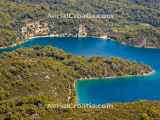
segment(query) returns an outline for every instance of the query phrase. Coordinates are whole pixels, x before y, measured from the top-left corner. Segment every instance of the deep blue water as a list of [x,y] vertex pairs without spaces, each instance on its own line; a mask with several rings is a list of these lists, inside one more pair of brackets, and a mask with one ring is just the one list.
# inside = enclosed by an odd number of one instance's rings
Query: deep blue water
[[77,85],[76,88],[78,99],[78,103],[86,103],[99,104],[119,102],[129,102],[142,99],[153,100],[160,100],[160,49],[154,49],[138,48],[126,46],[119,43],[115,41],[109,40],[102,40],[99,38],[90,38],[92,37],[84,38],[55,38],[48,37],[44,38],[37,38],[15,47],[14,48],[0,49],[0,52],[5,51],[12,51],[17,49],[18,48],[31,47],[35,45],[51,45],[55,46],[75,55],[92,56],[116,56],[127,59],[150,65],[154,70],[155,68],[156,73],[150,76],[140,77],[115,78],[110,80],[101,80],[77,81]]

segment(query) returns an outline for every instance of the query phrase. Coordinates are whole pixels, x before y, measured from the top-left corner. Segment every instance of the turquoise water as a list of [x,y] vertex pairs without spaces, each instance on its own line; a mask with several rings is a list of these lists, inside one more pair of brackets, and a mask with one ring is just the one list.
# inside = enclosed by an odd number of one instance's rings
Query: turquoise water
[[102,40],[99,38],[93,38],[89,37],[85,38],[55,38],[48,37],[44,38],[36,38],[21,45],[16,46],[16,47],[4,49],[0,49],[0,52],[9,51],[13,51],[17,49],[18,48],[31,47],[35,45],[40,45],[44,46],[47,45],[51,45],[55,46],[75,55],[92,56],[115,56],[147,64],[151,66],[156,72],[152,75],[151,76],[139,77],[132,77],[116,78],[109,80],[101,80],[77,81],[77,85],[76,87],[78,99],[79,104],[80,103],[86,103],[99,104],[119,102],[129,102],[142,99],[153,100],[160,100],[160,49],[154,49],[136,48],[123,45],[118,43],[118,42],[110,40]]

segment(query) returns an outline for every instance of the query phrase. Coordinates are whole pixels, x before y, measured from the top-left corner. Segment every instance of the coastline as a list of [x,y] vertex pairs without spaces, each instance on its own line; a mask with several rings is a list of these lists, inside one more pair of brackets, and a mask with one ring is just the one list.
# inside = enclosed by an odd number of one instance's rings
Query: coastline
[[[156,72],[153,68],[152,71],[148,72],[150,73],[145,73],[142,75],[131,75],[117,76],[103,77],[96,77],[86,78],[82,78],[75,80],[74,81],[74,88],[76,92],[77,93],[77,89],[75,84],[77,83],[75,82],[82,81],[88,81],[92,80],[90,81],[94,80],[92,81],[96,80],[100,80],[98,79],[105,80],[112,80],[118,78],[126,78],[139,77],[143,77],[147,76],[145,77],[150,76],[156,73]],[[79,104],[78,103],[79,99],[78,101],[79,98],[78,93],[76,96],[76,99],[75,104]]]
[[10,48],[15,47],[18,45],[20,45],[33,39],[38,38],[52,37],[57,37],[53,35],[46,35],[44,36],[37,36],[31,37],[25,40],[18,43],[14,43],[14,44],[2,47],[0,47],[0,49]]
[[76,79],[79,80],[95,80],[102,79],[106,80],[107,78],[107,80],[111,79],[120,78],[135,77],[141,77],[150,76],[156,73],[156,71],[152,69],[153,70],[148,73],[145,73],[141,75],[128,75],[116,76],[102,77],[96,77],[84,78]]
[[135,45],[131,46],[133,45],[129,45],[114,39],[110,38],[111,37],[97,36],[84,36],[86,37],[80,36],[66,36],[60,35],[56,36],[58,35],[54,35],[50,34],[52,35],[37,36],[31,37],[25,40],[18,43],[14,43],[14,44],[2,47],[0,47],[0,50],[3,49],[16,47],[18,45],[24,44],[24,43],[36,38],[40,38],[51,37],[58,37],[59,38],[66,37],[81,38],[89,37],[92,38],[96,38],[104,40],[111,40],[119,43],[124,45],[125,46],[134,47],[135,48],[139,48],[154,49],[160,49],[160,48],[154,47],[142,47]]

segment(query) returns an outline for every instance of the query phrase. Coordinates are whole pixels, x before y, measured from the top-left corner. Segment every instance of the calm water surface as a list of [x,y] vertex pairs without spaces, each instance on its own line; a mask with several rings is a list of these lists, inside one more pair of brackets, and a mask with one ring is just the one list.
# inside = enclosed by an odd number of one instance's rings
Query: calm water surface
[[31,47],[35,45],[41,45],[43,46],[48,45],[52,45],[75,55],[92,56],[115,56],[143,63],[150,65],[154,70],[155,68],[156,73],[150,76],[140,77],[136,77],[116,78],[108,80],[91,80],[77,81],[77,85],[76,88],[78,99],[78,103],[104,104],[105,103],[125,102],[129,102],[142,99],[153,100],[160,100],[160,49],[154,49],[136,48],[127,46],[120,44],[117,42],[109,40],[102,40],[98,38],[90,38],[92,37],[84,38],[55,38],[48,37],[44,38],[36,38],[21,45],[19,45],[13,48],[1,49],[0,48],[0,53],[4,51],[12,51],[17,49],[18,48]]

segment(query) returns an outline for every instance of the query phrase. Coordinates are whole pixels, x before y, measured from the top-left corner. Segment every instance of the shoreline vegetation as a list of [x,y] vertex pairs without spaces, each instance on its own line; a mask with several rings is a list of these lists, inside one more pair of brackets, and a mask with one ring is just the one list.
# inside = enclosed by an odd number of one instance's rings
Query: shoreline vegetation
[[117,78],[121,78],[134,77],[141,77],[150,76],[156,73],[156,71],[152,69],[153,70],[147,73],[134,75],[127,75],[117,76],[103,77],[96,77],[86,78],[82,78],[76,80],[99,80],[97,79],[111,80]]
[[15,47],[18,45],[20,45],[32,40],[32,39],[37,38],[51,37],[57,37],[53,35],[46,35],[44,36],[38,36],[32,37],[26,40],[22,41],[18,43],[15,43],[11,45],[3,47],[0,47],[0,49],[10,48]]

